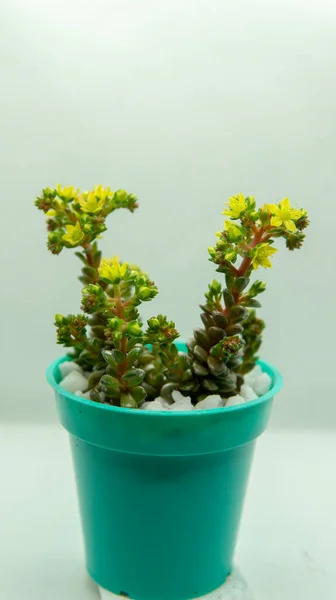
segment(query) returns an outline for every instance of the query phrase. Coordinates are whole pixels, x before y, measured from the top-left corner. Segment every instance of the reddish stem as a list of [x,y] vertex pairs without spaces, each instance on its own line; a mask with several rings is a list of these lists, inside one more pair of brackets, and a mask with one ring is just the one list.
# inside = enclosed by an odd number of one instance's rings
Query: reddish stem
[[[240,277],[245,276],[252,263],[252,258],[250,257],[245,257],[242,262],[238,270],[238,276]],[[263,242],[263,237],[264,229],[260,227],[255,233],[254,237],[250,246],[250,249],[252,249],[257,245],[262,242]]]
[[[264,235],[266,229],[262,227],[259,229],[255,228],[254,236],[251,244],[249,247],[250,250],[257,246],[258,244],[263,243],[269,239],[270,235],[268,234]],[[234,268],[235,270],[234,272],[236,277],[245,277],[247,273],[251,266],[252,261],[252,257],[245,257],[242,262],[238,269]],[[233,291],[232,294],[234,298],[235,304],[238,305],[241,299],[241,294],[237,291]],[[224,311],[225,316],[229,318],[229,309],[227,306]]]
[[94,268],[93,259],[92,245],[88,242],[83,244],[83,248],[84,248],[87,259],[88,265]]
[[88,243],[83,243],[83,245],[82,246],[85,252],[86,257],[88,266],[89,266],[95,270],[95,275],[93,283],[97,283],[99,280],[98,266],[97,268],[94,263],[93,251],[91,243],[87,242]]
[[77,221],[76,217],[69,209],[65,209],[65,213],[71,222],[75,225],[76,225]]

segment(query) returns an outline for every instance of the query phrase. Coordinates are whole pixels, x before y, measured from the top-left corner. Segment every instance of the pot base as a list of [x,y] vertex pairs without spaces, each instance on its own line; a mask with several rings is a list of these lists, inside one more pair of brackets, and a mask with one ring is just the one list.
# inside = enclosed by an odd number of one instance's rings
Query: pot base
[[[190,600],[255,600],[245,580],[240,573],[238,569],[235,568],[222,586],[207,595]],[[125,596],[121,596],[110,592],[98,586],[101,600],[126,600]],[[137,600],[135,599],[128,599],[131,600]]]

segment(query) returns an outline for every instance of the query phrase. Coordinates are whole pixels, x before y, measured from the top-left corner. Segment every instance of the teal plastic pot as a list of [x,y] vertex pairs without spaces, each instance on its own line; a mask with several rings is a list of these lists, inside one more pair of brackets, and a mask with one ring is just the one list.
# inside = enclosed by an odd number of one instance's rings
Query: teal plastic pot
[[[111,592],[137,600],[185,600],[199,597],[221,586],[230,572],[249,473],[256,439],[264,430],[269,418],[273,398],[282,386],[282,377],[269,363],[261,362],[262,369],[272,376],[273,385],[269,393],[254,401],[226,409],[170,413],[124,409],[96,403],[64,391],[58,384],[60,377],[58,365],[68,357],[63,357],[50,364],[47,373],[48,381],[55,391],[60,420],[70,435],[85,545],[87,569],[94,581]],[[186,350],[184,344],[179,344],[179,350]]]

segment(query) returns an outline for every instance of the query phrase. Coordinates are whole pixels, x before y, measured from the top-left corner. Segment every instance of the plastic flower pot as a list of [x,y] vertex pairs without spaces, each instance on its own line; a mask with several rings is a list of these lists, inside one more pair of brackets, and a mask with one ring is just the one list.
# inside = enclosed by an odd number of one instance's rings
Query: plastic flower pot
[[[235,407],[187,412],[152,412],[119,408],[93,402],[64,391],[58,384],[60,377],[58,365],[68,357],[63,357],[50,364],[47,373],[48,381],[54,389],[60,419],[70,436],[85,545],[88,572],[96,583],[111,592],[138,600],[187,600],[207,594],[222,585],[230,572],[248,479],[256,440],[267,426],[273,398],[282,386],[282,378],[278,371],[268,363],[260,362],[262,369],[272,377],[273,384],[270,392],[258,399]],[[179,350],[186,350],[185,344],[178,344]]]

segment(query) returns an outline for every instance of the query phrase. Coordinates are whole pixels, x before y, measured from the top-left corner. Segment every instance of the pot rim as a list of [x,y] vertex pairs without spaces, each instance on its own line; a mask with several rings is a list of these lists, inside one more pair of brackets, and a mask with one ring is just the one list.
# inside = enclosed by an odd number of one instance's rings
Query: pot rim
[[191,411],[169,411],[165,410],[159,411],[151,411],[114,406],[108,404],[100,403],[78,396],[67,391],[58,384],[56,380],[55,373],[62,362],[69,361],[70,355],[63,355],[50,363],[46,371],[46,377],[49,384],[56,392],[79,405],[90,406],[104,411],[128,414],[133,416],[138,414],[138,418],[151,418],[164,417],[173,419],[186,418],[186,417],[196,419],[202,415],[204,418],[204,413],[211,415],[229,413],[245,410],[261,404],[271,399],[281,390],[283,383],[283,378],[279,370],[270,363],[259,359],[256,363],[261,366],[262,370],[271,376],[273,382],[269,391],[265,394],[255,399],[236,406],[226,407],[221,407],[213,409],[195,409]]

